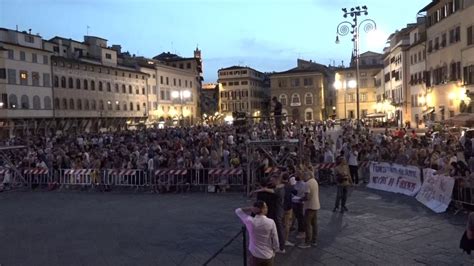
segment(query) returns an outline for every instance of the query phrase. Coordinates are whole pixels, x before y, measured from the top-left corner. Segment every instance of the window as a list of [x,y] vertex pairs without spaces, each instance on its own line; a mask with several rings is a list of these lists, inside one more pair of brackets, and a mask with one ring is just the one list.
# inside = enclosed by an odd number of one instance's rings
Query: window
[[137,102],[136,107],[137,111],[140,111],[140,104],[138,103]]
[[187,63],[187,69],[190,69],[191,67],[191,63]]
[[360,102],[366,102],[367,100],[367,93],[361,93],[360,96]]
[[472,65],[464,67],[463,72],[464,80],[464,84],[467,85],[474,84],[474,65]]
[[243,81],[242,80],[241,85],[248,85],[248,81]]
[[120,84],[115,84],[115,92],[118,93],[120,92],[119,85]]
[[21,98],[21,108],[24,109],[29,109],[29,100],[28,96],[24,95],[22,95]]
[[59,80],[58,76],[54,76],[54,87],[59,87]]
[[47,55],[43,55],[43,64],[47,64],[46,65],[49,63],[49,59]]
[[14,51],[12,50],[8,50],[8,59],[14,60],[12,59],[14,59]]
[[130,111],[133,111],[134,109],[133,104],[134,103],[130,102]]
[[111,111],[112,109],[113,111],[112,102],[111,101],[107,101],[107,109]]
[[365,79],[360,79],[360,87],[363,88],[367,88],[368,86],[368,80],[364,78]]
[[40,80],[39,73],[37,72],[32,72],[32,85],[35,86],[39,86],[39,78]]
[[73,78],[69,77],[68,80],[68,88],[72,89],[74,85],[74,83]]
[[305,121],[312,121],[313,119],[313,110],[309,108],[305,110]]
[[163,84],[163,76],[160,76],[160,84]]
[[146,95],[146,91],[145,87],[142,87],[142,94],[145,95]]
[[291,79],[291,85],[292,87],[296,87],[300,85],[299,80],[298,78],[294,78],[296,79]]
[[304,78],[304,86],[309,86],[313,85],[313,79],[311,78]]
[[428,53],[431,53],[433,48],[433,42],[434,41],[430,40],[428,42]]
[[69,108],[70,110],[74,110],[75,108],[75,103],[73,99],[70,99],[69,102]]
[[311,93],[306,93],[305,96],[305,104],[308,105],[312,105],[313,103],[313,94]]
[[284,106],[288,105],[287,96],[286,94],[281,94],[283,95],[280,95],[279,99],[283,106]]
[[166,77],[166,85],[169,85],[169,77]]
[[173,78],[173,85],[176,86],[176,78]]
[[63,110],[67,110],[68,108],[68,103],[67,99],[63,99],[62,102],[62,108]]
[[36,95],[34,96],[33,97],[33,109],[36,110],[40,110],[41,108],[41,104],[40,97]]
[[127,111],[127,103],[124,103],[123,106],[123,110],[126,111]]
[[139,94],[140,93],[139,88],[138,86],[135,86],[135,94]]
[[99,110],[103,111],[104,109],[104,104],[103,100],[99,100]]
[[133,89],[131,85],[129,85],[129,94],[133,94]]
[[119,101],[114,102],[116,103],[116,111],[120,111],[120,105]]
[[10,94],[8,100],[10,108],[13,108],[14,109],[18,107],[17,98],[18,97],[14,94]]
[[81,99],[77,99],[77,110],[82,110],[82,100]]
[[112,59],[112,55],[110,53],[106,53],[106,59]]
[[292,96],[291,106],[297,106],[301,105],[300,98],[299,94],[295,93]]
[[48,73],[43,73],[43,86],[46,87],[50,87],[51,85],[50,78],[50,74]]
[[165,100],[165,91],[161,90],[160,93],[160,98],[161,100]]
[[98,91],[103,91],[103,85],[102,81],[99,81],[98,86]]
[[111,86],[110,82],[107,82],[106,86],[107,90],[107,92],[111,92]]
[[85,99],[84,100],[84,110],[89,110],[90,109],[89,100]]
[[471,26],[467,28],[467,45],[471,45],[474,44],[473,33],[473,26]]
[[20,71],[20,84],[23,85],[28,85],[28,72],[26,71]]
[[76,89],[81,89],[81,83],[80,79],[76,79]]
[[33,63],[37,63],[37,54],[36,53],[32,53],[32,61]]
[[96,101],[95,100],[91,100],[91,106],[92,110],[96,110],[97,106],[96,105]]
[[60,99],[59,98],[55,98],[54,103],[54,108],[56,109],[60,109]]
[[88,90],[88,83],[87,79],[84,79],[84,90]]
[[26,55],[24,51],[20,51],[20,60],[22,61],[26,61]]
[[126,93],[126,85],[122,84],[122,93]]
[[441,48],[442,48],[446,47],[447,43],[447,37],[446,33],[443,33],[441,39]]
[[92,79],[90,83],[91,91],[95,91],[95,81],[93,80]]

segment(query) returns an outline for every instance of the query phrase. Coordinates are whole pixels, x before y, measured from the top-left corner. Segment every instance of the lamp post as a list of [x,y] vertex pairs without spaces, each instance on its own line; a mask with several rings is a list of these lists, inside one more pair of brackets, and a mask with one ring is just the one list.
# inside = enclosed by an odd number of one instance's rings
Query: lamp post
[[185,90],[183,91],[172,91],[171,96],[174,100],[179,100],[180,108],[181,108],[180,123],[182,126],[182,120],[184,119],[184,115],[183,106],[185,102],[191,98],[191,93],[189,90]]
[[365,25],[363,29],[366,33],[376,29],[376,24],[374,20],[370,19],[365,19],[358,23],[358,17],[364,15],[368,15],[368,9],[365,5],[361,7],[357,6],[352,8],[348,12],[347,8],[342,8],[343,16],[345,19],[349,16],[353,18],[353,22],[345,21],[338,24],[337,28],[336,43],[339,43],[339,36],[344,36],[350,33],[352,34],[352,40],[354,45],[353,50],[353,56],[355,56],[356,66],[356,101],[357,109],[356,113],[357,121],[357,128],[359,128],[360,117],[359,86],[360,82],[359,81],[359,40],[360,26]]

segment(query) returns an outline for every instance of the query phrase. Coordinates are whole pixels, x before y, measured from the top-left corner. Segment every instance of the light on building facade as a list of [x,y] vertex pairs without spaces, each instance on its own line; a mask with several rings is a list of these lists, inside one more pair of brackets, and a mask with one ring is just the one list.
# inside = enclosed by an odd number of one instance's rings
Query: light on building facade
[[191,97],[191,92],[188,90],[186,90],[182,92],[183,99],[184,97],[186,99]]
[[351,89],[353,89],[357,87],[357,81],[355,80],[352,80],[348,81],[348,87]]
[[171,93],[171,97],[174,99],[179,98],[180,94],[179,95],[179,91],[172,91]]

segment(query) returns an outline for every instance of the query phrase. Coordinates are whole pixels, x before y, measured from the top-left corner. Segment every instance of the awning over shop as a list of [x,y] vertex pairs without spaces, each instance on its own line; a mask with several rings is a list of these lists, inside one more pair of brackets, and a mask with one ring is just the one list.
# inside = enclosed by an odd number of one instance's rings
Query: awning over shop
[[465,126],[470,127],[474,126],[474,114],[472,113],[462,113],[455,116],[446,119],[446,123],[451,124],[452,124],[455,126]]
[[423,111],[423,115],[425,115],[433,113],[435,110],[434,108],[428,108],[427,110]]
[[369,114],[365,117],[370,119],[373,118],[383,118],[387,115],[383,113],[371,113],[373,114]]

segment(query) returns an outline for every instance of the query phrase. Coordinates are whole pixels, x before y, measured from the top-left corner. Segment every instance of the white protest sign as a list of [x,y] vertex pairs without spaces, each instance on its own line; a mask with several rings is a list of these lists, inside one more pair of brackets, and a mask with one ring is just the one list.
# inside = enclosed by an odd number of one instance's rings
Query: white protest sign
[[436,171],[432,169],[424,169],[423,172],[424,181],[420,190],[416,197],[417,200],[432,210],[437,213],[445,212],[450,203],[455,180],[451,177],[443,175],[436,175]]
[[411,196],[415,196],[421,188],[421,172],[419,168],[414,166],[406,166],[395,164],[373,162],[370,167],[370,180],[367,187],[390,192],[399,193]]

